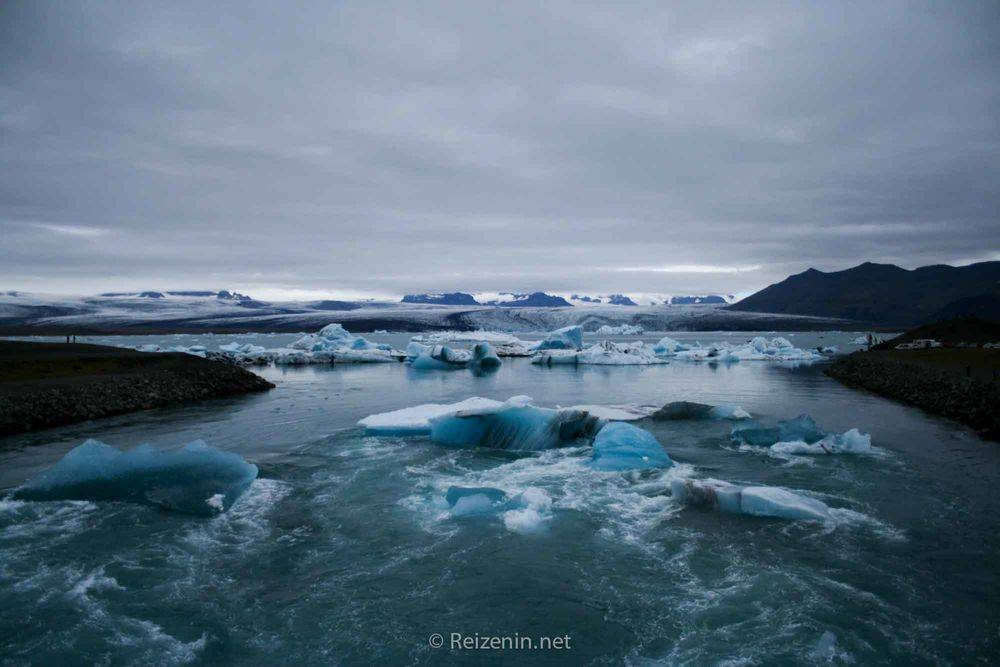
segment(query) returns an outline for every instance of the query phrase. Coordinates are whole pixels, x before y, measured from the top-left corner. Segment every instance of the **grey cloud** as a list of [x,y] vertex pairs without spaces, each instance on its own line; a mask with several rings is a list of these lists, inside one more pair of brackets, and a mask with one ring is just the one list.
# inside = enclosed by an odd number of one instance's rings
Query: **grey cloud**
[[[0,287],[64,291],[162,287],[264,287],[392,294],[415,290],[748,291],[810,266],[836,270],[864,260],[917,264],[995,258],[1000,250],[1000,191],[995,182],[1000,169],[1000,10],[995,4],[587,3],[420,3],[173,3],[7,2],[0,12]],[[738,274],[632,272],[615,268],[667,265],[757,266],[761,269]],[[107,230],[91,236],[53,232],[60,227]]]

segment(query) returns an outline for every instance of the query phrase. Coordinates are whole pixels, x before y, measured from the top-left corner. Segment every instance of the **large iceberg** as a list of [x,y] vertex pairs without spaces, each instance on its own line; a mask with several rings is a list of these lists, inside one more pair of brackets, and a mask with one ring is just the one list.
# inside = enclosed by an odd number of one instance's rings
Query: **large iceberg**
[[795,348],[786,338],[778,337],[769,340],[761,335],[743,344],[733,344],[725,341],[704,346],[699,343],[692,345],[683,344],[669,337],[664,337],[652,348],[659,357],[670,357],[686,361],[734,362],[746,360],[809,361],[824,358],[818,351]]
[[456,447],[480,447],[520,451],[538,451],[571,444],[583,439],[592,438],[604,422],[584,411],[541,408],[531,405],[528,397],[521,396],[512,398],[500,406],[465,410],[431,419],[431,440],[440,444]]
[[141,445],[129,451],[122,451],[91,438],[69,452],[53,467],[28,481],[14,491],[14,498],[25,500],[61,500],[126,501],[153,505],[166,509],[196,515],[211,516],[227,510],[257,477],[258,469],[236,454],[211,448],[202,441],[195,441],[176,451],[160,451],[149,445]]
[[481,370],[492,370],[498,368],[501,362],[496,352],[488,342],[476,343],[471,350],[453,349],[443,345],[425,346],[417,342],[411,341],[407,349],[407,357],[411,358],[411,368],[423,370],[451,370],[469,368]]
[[685,478],[671,479],[671,493],[676,502],[699,507],[705,507],[731,513],[795,520],[825,521],[830,518],[830,508],[820,501],[778,487],[756,486],[740,486],[713,479],[697,480]]
[[618,326],[607,325],[603,325],[597,329],[595,333],[602,336],[621,335],[642,335],[644,332],[643,326],[623,324]]
[[672,466],[671,458],[651,433],[625,422],[613,422],[601,428],[594,440],[591,467],[598,470],[609,471],[638,470],[656,468],[664,468]]
[[578,350],[582,348],[583,344],[582,339],[583,331],[581,326],[577,325],[572,325],[555,330],[546,335],[544,339],[533,346],[533,349],[537,351],[550,350]]
[[235,343],[220,346],[219,352],[212,353],[242,364],[257,365],[271,363],[278,365],[296,365],[342,363],[376,363],[398,361],[404,359],[404,354],[385,344],[374,343],[362,337],[351,334],[341,324],[333,323],[324,327],[317,333],[305,335],[284,348],[265,348],[253,345],[239,345]]
[[532,364],[548,366],[565,364],[598,365],[652,365],[668,363],[665,359],[657,356],[649,346],[645,346],[642,341],[638,341],[626,343],[617,343],[610,341],[601,341],[581,351],[560,350],[542,351],[536,354],[531,360]]

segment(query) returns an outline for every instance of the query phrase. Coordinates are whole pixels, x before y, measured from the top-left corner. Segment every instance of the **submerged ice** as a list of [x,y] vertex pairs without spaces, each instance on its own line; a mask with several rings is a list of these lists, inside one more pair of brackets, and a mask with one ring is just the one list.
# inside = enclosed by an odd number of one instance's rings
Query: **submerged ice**
[[175,451],[160,451],[149,445],[141,445],[131,450],[122,451],[92,438],[68,452],[56,465],[17,488],[13,494],[16,499],[40,501],[69,500],[110,501],[126,501],[153,505],[166,509],[190,514],[210,516],[227,510],[257,477],[258,468],[235,454],[211,448],[202,441],[194,441]]
[[447,490],[443,499],[452,518],[477,517],[501,515],[506,528],[515,533],[528,534],[538,532],[551,517],[552,498],[543,490],[532,486],[513,496],[501,489],[492,487],[469,487],[451,486]]

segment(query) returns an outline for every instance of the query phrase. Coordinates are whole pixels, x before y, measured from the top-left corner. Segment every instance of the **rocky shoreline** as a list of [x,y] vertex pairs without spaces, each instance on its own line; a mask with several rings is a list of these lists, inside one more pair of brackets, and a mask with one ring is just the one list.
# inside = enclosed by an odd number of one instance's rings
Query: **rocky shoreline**
[[995,380],[983,379],[984,373],[971,373],[972,366],[937,367],[921,362],[921,357],[914,355],[912,360],[886,352],[857,352],[837,360],[826,370],[826,374],[850,386],[859,387],[922,409],[930,413],[956,420],[974,429],[984,438],[1000,441],[1000,384]]
[[2,341],[0,345],[0,437],[131,412],[201,400],[263,391],[275,387],[272,383],[238,366],[179,353],[153,354],[93,345],[27,343]]

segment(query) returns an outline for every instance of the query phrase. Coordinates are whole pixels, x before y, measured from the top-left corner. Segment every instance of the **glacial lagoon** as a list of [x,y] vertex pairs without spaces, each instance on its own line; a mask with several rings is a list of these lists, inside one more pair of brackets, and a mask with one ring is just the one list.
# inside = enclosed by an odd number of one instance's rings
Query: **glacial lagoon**
[[[0,500],[0,641],[11,664],[212,664],[441,664],[512,659],[487,650],[449,650],[450,635],[569,637],[569,649],[514,653],[520,663],[938,664],[988,661],[1000,652],[1000,449],[959,425],[839,384],[823,375],[824,362],[681,362],[647,366],[537,366],[525,358],[505,358],[496,372],[416,370],[399,363],[256,367],[278,387],[264,394],[139,413],[0,440],[0,488],[8,494],[90,438],[125,450],[143,443],[172,452],[197,439],[257,466],[259,475],[227,510],[207,518],[141,503],[95,500]],[[604,470],[590,464],[593,452],[588,443],[531,453],[443,446],[426,437],[371,436],[357,422],[368,415],[429,403],[455,403],[475,396],[501,401],[526,394],[536,406],[613,405],[656,407],[676,400],[742,407],[764,429],[806,413],[827,433],[869,433],[872,449],[864,454],[817,454],[806,449],[754,446],[732,439],[733,419],[631,421],[656,437],[673,465],[631,470]],[[818,520],[794,520],[721,511],[680,498],[708,480],[741,488],[767,488],[828,508]],[[221,346],[235,342],[280,347],[297,338],[292,335],[86,337],[94,343]],[[802,348],[833,346],[848,352],[857,333],[778,333]],[[671,333],[681,341],[746,341],[748,332]],[[402,350],[409,333],[366,336]],[[430,645],[434,633],[446,638],[443,649]]]

